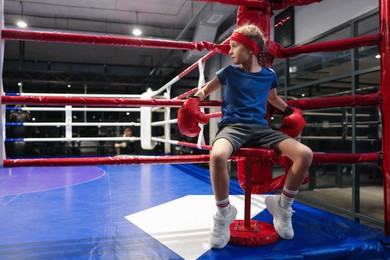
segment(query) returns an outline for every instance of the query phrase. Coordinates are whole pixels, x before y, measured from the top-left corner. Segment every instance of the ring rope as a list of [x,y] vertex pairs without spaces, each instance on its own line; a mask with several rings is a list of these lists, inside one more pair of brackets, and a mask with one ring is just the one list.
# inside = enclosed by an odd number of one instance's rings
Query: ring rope
[[[42,96],[38,97],[32,96],[2,96],[2,103],[10,105],[26,104],[27,105],[62,105],[85,106],[116,106],[120,107],[135,106],[155,107],[159,106],[172,107],[179,107],[183,105],[184,101],[180,100],[144,99],[116,98],[88,98],[66,97],[52,97]],[[296,100],[288,100],[286,104],[299,108],[303,110],[324,108],[354,106],[375,106],[380,104],[381,97],[379,93],[370,93],[372,94],[360,95],[355,95],[331,97],[317,98],[308,98]],[[221,105],[221,101],[203,101],[199,104],[203,107],[218,107]]]
[[69,137],[65,137],[57,138],[59,137],[55,138],[7,138],[3,141],[8,142],[50,142],[71,141],[138,141],[142,139],[138,137]]
[[[314,163],[355,163],[374,162],[378,162],[378,155],[377,151],[372,153],[351,153],[347,154],[341,153],[314,153],[313,160]],[[257,157],[262,158],[264,157],[259,155],[260,152],[263,155],[265,150],[267,152],[266,156],[273,157],[277,153],[276,151],[262,148],[242,148],[232,157]],[[167,141],[161,138],[151,138],[155,141],[160,142],[167,142],[173,145],[177,145],[186,147],[197,148],[197,144],[195,143],[186,142],[175,140],[171,140]],[[211,150],[213,146],[207,145],[203,145],[201,150]],[[271,154],[267,154],[269,150]]]
[[81,94],[61,93],[36,93],[16,92],[7,92],[6,91],[5,96],[49,96],[68,97],[116,97],[135,98],[140,98],[141,96],[142,95],[128,94]]
[[[193,42],[167,41],[122,37],[89,35],[62,33],[41,32],[18,30],[2,30],[2,37],[6,40],[21,40],[32,41],[55,42],[86,44],[97,44],[123,46],[131,46],[143,48],[157,48],[187,50],[200,50],[207,49],[212,51],[205,55],[201,60],[204,61],[216,54],[216,52],[227,54],[229,50],[229,46],[225,43],[219,44],[204,42],[197,43]],[[288,48],[282,48],[278,43],[269,41],[269,51],[272,56],[279,58],[283,58],[290,57],[305,53],[324,51],[338,51],[367,46],[379,45],[381,39],[380,34],[371,34],[373,35],[363,36],[306,45]],[[197,67],[197,63],[195,63],[177,76],[179,79]],[[165,90],[162,88],[155,92],[155,95]],[[173,80],[179,80],[175,78]]]
[[286,48],[282,48],[278,43],[270,41],[269,44],[269,53],[275,57],[280,58],[286,58],[296,56],[300,54],[306,54],[314,52],[332,52],[346,50],[355,48],[359,47],[370,46],[376,46],[380,44],[380,34],[372,34],[374,35],[362,36],[337,40],[326,42],[317,43],[294,47]]
[[[3,104],[14,105],[22,104],[29,105],[57,105],[61,106],[65,105],[80,106],[105,106],[128,107],[179,107],[183,105],[184,101],[180,100],[147,99],[116,98],[95,98],[61,97],[56,97],[42,96],[38,97],[32,96],[2,96],[1,100]],[[217,107],[221,105],[221,101],[203,101],[201,106],[208,107]]]
[[168,120],[160,121],[153,122],[152,121],[151,126],[160,126],[168,124],[175,124],[177,123],[177,119],[172,119]]
[[4,124],[7,126],[69,126],[67,125],[76,126],[140,126],[140,123],[126,122],[71,122],[67,123],[63,122],[8,122]]
[[33,166],[37,167],[42,166],[75,166],[98,165],[118,165],[141,164],[153,164],[157,163],[162,164],[172,164],[195,163],[199,163],[208,162],[210,159],[209,155],[189,155],[185,156],[152,156],[148,157],[130,156],[103,157],[87,158],[58,158],[36,159],[9,159],[3,160],[4,167],[29,167]]
[[[29,107],[25,106],[21,107],[20,106],[16,106],[10,107],[12,106],[7,106],[6,109],[8,111],[66,111],[69,109],[72,111],[81,112],[102,112],[102,108],[86,107],[74,107],[68,108],[64,107]],[[117,107],[119,108],[104,108],[104,112],[139,112],[142,110],[139,108],[123,108]]]
[[[200,90],[205,83],[205,78],[204,73],[205,63],[201,60],[199,60],[198,63],[199,74],[198,85],[198,90]],[[198,148],[201,148],[204,143],[205,145],[204,132],[204,125],[202,124],[198,124],[200,129],[198,136],[197,144]],[[205,109],[202,107],[200,107],[200,111],[204,114],[205,113]]]
[[[218,53],[214,51],[212,51],[208,53],[196,62],[183,71],[169,82],[159,89],[153,92],[153,97],[154,97],[164,91],[169,87],[171,86],[198,67],[198,63],[199,61],[204,62],[206,61]],[[196,92],[196,87],[194,92]]]
[[221,48],[226,48],[226,46],[222,46],[218,44],[207,42],[198,42],[200,43],[192,42],[165,40],[155,40],[143,38],[135,38],[112,36],[91,35],[66,33],[36,31],[3,29],[2,32],[2,38],[5,40],[19,40],[30,41],[51,42],[64,43],[83,44],[98,45],[121,46],[144,48],[146,48],[180,50],[196,50],[201,51],[205,49],[221,52]]
[[[83,158],[59,158],[37,159],[9,159],[3,160],[4,167],[20,167],[43,166],[63,166],[108,165],[118,165],[141,164],[154,164],[156,163],[165,164],[200,163],[205,163],[210,161],[210,155],[186,155],[184,156],[158,156],[148,157],[130,156]],[[329,154],[313,153],[313,163],[345,163],[345,164],[378,162],[378,153],[345,154],[336,153],[334,154]],[[275,159],[276,162],[280,159],[274,156],[279,156],[283,157],[283,155],[275,155],[276,151],[260,151],[263,149],[243,148],[237,152],[237,157],[249,157],[246,155],[254,155],[251,157],[258,157],[264,159]],[[257,156],[262,152],[262,156]]]
[[[183,99],[188,97],[188,96],[197,92],[198,88],[196,88],[198,87],[194,88],[186,92],[181,94],[174,98],[175,99]],[[200,88],[204,88],[207,84],[205,84]]]

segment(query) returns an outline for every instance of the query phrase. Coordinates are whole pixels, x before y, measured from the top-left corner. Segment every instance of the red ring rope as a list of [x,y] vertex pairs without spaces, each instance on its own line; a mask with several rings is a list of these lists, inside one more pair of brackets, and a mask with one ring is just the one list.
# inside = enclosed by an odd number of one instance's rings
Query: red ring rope
[[368,46],[372,46],[379,45],[381,36],[378,34],[372,34],[374,35],[362,36],[326,42],[317,43],[294,47],[288,48],[282,48],[278,43],[270,41],[268,50],[271,55],[278,58],[283,58],[292,57],[301,54],[316,52],[324,51],[328,52],[332,52],[351,49],[359,47]]
[[[3,104],[14,105],[20,104],[29,105],[50,105],[54,106],[56,105],[60,106],[64,105],[81,106],[104,106],[127,107],[140,107],[144,106],[153,107],[158,107],[162,106],[167,107],[179,107],[183,105],[184,100],[175,100],[153,99],[145,99],[123,98],[95,98],[73,97],[64,97],[42,96],[2,96],[1,99]],[[214,107],[221,106],[221,101],[204,101],[200,104],[205,107]]]
[[[209,58],[217,52],[227,54],[230,48],[226,41],[222,44],[217,44],[209,42],[187,42],[145,39],[146,38],[134,38],[111,36],[102,36],[64,33],[42,32],[19,30],[2,30],[2,37],[6,40],[21,40],[32,41],[55,42],[81,44],[107,45],[116,46],[132,46],[142,48],[152,48],[186,50],[198,50],[200,51],[204,49],[211,50],[202,60]],[[299,54],[322,51],[337,51],[355,48],[365,46],[379,45],[380,41],[380,34],[364,36],[326,42],[311,44],[289,48],[282,48],[278,43],[270,41],[268,50],[271,55],[278,58],[283,58],[295,56]],[[197,66],[196,62],[193,66]]]
[[[128,107],[138,107],[142,106],[155,107],[161,106],[168,107],[180,107],[184,101],[176,99],[167,100],[161,99],[149,99],[119,98],[95,98],[73,97],[32,96],[2,96],[2,103],[10,105],[24,104],[25,105],[53,105],[92,106],[105,106]],[[355,95],[320,98],[311,98],[286,101],[290,105],[302,109],[311,109],[353,106],[377,106],[380,102],[380,97],[379,93],[371,93],[373,94],[361,95]],[[201,107],[221,107],[221,101],[201,101]]]
[[36,166],[34,167],[43,166],[75,166],[98,165],[118,165],[141,164],[149,164],[158,163],[162,164],[185,163],[194,163],[209,162],[209,155],[189,155],[187,156],[167,156],[145,157],[130,156],[126,157],[107,157],[85,158],[59,158],[37,159],[7,159],[3,161],[5,167],[19,167]]
[[[184,155],[180,156],[166,156],[144,157],[131,156],[117,157],[75,158],[22,159],[9,159],[3,160],[4,167],[16,167],[39,166],[74,166],[97,165],[118,165],[141,164],[148,164],[159,163],[163,164],[186,163],[196,163],[209,162],[210,158],[209,155]],[[314,153],[313,158],[313,163],[318,163],[322,164],[331,163],[344,163],[348,164],[357,163],[361,163],[378,162],[378,153],[343,154],[339,153],[332,154]],[[234,157],[248,157],[265,159],[269,159],[277,165],[285,155],[281,155],[274,150],[269,149],[241,148]]]
[[121,46],[131,46],[141,48],[167,49],[180,50],[196,50],[201,51],[205,49],[223,53],[228,52],[230,46],[222,44],[217,44],[203,41],[201,42],[189,42],[165,40],[156,40],[141,38],[136,38],[112,36],[90,35],[65,33],[49,32],[18,30],[12,30],[6,29],[2,31],[2,38],[8,40],[21,40],[30,41],[53,42],[62,43],[85,44],[98,45]]

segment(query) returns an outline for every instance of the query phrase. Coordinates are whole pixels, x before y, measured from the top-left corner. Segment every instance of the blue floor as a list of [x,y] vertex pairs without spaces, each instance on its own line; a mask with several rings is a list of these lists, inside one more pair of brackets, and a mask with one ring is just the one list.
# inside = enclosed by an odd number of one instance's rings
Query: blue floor
[[[182,259],[178,255],[123,217],[189,195],[211,195],[212,191],[208,171],[193,165],[132,165],[128,166],[20,168],[0,170],[0,259]],[[248,247],[229,245],[221,250],[210,250],[203,254],[200,259],[390,259],[389,238],[380,230],[368,227],[355,222],[296,202],[294,206],[295,212],[293,220],[296,237],[292,240],[280,240],[274,244],[258,247]],[[265,210],[254,219],[272,223],[270,214]],[[231,194],[243,194],[237,183],[232,181]]]

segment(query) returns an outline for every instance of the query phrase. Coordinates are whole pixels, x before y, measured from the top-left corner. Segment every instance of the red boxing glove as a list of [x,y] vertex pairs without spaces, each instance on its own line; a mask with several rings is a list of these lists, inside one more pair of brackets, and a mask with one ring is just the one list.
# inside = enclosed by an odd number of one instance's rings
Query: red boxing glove
[[288,135],[293,138],[297,137],[302,131],[303,130],[306,123],[305,119],[302,115],[302,111],[299,109],[295,108],[287,107],[284,113],[285,117],[284,116],[283,125],[278,130]]
[[205,114],[201,112],[199,108],[200,98],[195,96],[187,99],[183,105],[178,112],[178,125],[180,133],[190,137],[194,137],[198,135],[201,129],[198,124],[208,124],[208,119]]

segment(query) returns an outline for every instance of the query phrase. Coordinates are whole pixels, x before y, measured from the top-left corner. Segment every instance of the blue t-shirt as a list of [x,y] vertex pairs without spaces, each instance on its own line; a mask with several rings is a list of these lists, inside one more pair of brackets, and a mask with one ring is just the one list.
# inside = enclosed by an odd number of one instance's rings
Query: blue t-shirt
[[225,88],[224,95],[222,102],[222,120],[218,122],[218,126],[225,124],[241,123],[248,124],[254,124],[269,125],[265,118],[267,111],[267,102],[269,93],[271,88],[275,88],[279,86],[279,83],[275,71],[269,68],[263,67],[261,71],[256,73],[248,72],[239,67],[229,65],[216,73],[221,86]]

